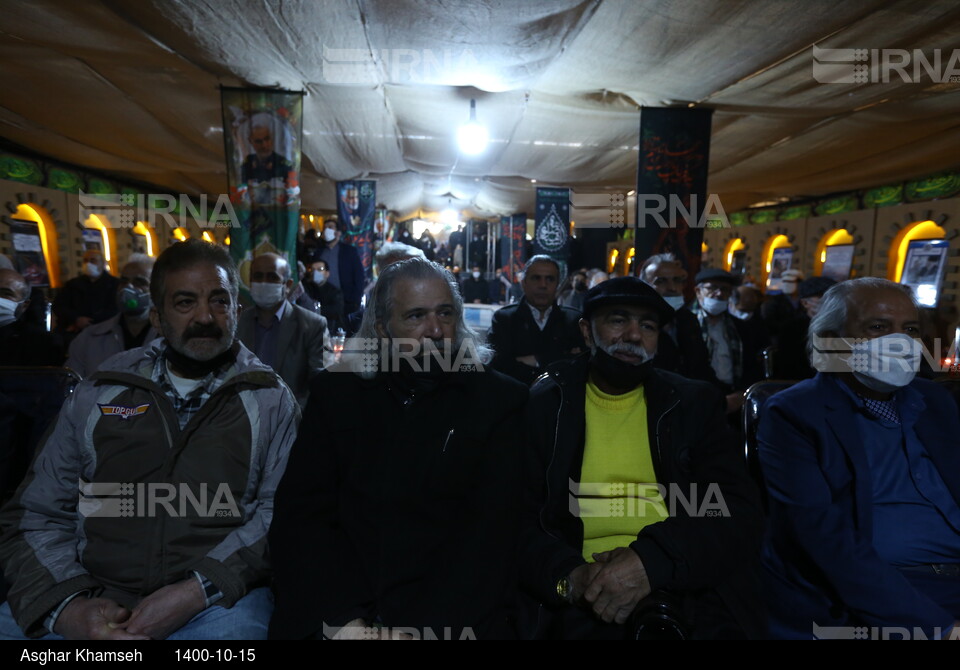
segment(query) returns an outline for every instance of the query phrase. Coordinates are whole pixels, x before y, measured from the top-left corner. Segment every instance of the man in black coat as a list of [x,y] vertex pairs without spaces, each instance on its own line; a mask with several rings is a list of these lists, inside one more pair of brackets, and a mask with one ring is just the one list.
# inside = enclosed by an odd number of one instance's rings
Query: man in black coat
[[653,363],[654,367],[670,371],[692,379],[701,379],[722,388],[710,364],[710,357],[702,337],[699,323],[695,315],[685,308],[684,288],[689,275],[678,259],[670,252],[652,256],[644,261],[640,269],[640,278],[655,289],[674,310],[673,320],[661,327],[656,356]]
[[488,339],[495,353],[492,364],[494,368],[528,385],[544,372],[546,366],[555,361],[573,357],[583,351],[585,346],[578,325],[579,311],[556,304],[558,288],[562,282],[560,264],[547,255],[536,255],[529,260],[524,269],[522,277],[523,298],[519,303],[506,306],[494,313]]
[[83,274],[66,282],[54,301],[53,310],[57,320],[57,329],[62,332],[69,333],[71,338],[89,325],[102,322],[118,313],[116,298],[119,280],[107,272],[102,253],[96,249],[89,249],[83,253]]
[[523,385],[484,367],[489,353],[463,321],[463,304],[450,273],[425,259],[411,258],[385,267],[373,289],[357,339],[348,342],[342,366],[320,374],[314,382],[291,458],[276,496],[269,538],[275,577],[276,607],[270,635],[282,639],[414,637],[494,638],[514,635],[512,615],[516,597],[516,552],[522,444],[522,411],[529,393]]
[[592,355],[557,363],[533,387],[527,413],[526,499],[521,555],[521,582],[528,597],[521,629],[526,637],[617,639],[654,637],[647,614],[655,615],[660,635],[668,628],[671,637],[734,638],[763,636],[764,624],[755,573],[762,523],[758,498],[735,439],[725,425],[722,396],[713,386],[653,368],[660,326],[673,318],[673,310],[652,288],[632,276],[607,281],[589,290],[580,326]]
[[727,412],[738,410],[742,405],[744,392],[753,384],[765,378],[763,352],[770,344],[768,333],[761,321],[738,319],[729,313],[729,301],[735,286],[739,284],[739,278],[721,269],[709,268],[699,272],[695,278],[697,302],[694,312],[700,324],[701,332],[709,354],[712,368],[727,395]]

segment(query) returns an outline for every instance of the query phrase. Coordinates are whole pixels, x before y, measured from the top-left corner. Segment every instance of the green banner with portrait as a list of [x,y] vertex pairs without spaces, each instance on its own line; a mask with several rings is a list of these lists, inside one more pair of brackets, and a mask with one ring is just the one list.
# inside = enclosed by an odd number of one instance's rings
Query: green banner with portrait
[[230,253],[239,266],[243,286],[249,286],[249,264],[256,255],[268,252],[278,253],[288,259],[292,272],[296,273],[296,241],[300,204],[300,178],[303,92],[266,89],[223,87],[221,93],[225,152],[229,193],[239,227],[230,230]]

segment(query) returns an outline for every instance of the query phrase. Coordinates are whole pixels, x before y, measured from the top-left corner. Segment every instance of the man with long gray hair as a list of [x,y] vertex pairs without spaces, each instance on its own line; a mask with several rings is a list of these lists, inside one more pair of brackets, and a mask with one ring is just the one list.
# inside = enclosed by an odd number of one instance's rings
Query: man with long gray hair
[[288,471],[278,490],[270,542],[276,572],[275,587],[277,608],[270,630],[275,638],[502,637],[511,635],[510,611],[514,598],[516,521],[519,502],[522,410],[528,397],[524,386],[486,367],[489,354],[463,320],[463,303],[451,274],[436,263],[413,257],[385,267],[374,288],[358,336],[347,342],[345,361],[315,379]]
[[770,617],[770,634],[783,638],[837,637],[857,627],[872,627],[882,635],[937,638],[951,634],[960,616],[960,420],[950,395],[935,383],[915,377],[922,357],[919,305],[909,289],[884,279],[868,277],[838,283],[825,293],[809,328],[809,345],[817,375],[777,394],[764,406],[758,434],[759,456],[769,495],[769,525],[762,556]]

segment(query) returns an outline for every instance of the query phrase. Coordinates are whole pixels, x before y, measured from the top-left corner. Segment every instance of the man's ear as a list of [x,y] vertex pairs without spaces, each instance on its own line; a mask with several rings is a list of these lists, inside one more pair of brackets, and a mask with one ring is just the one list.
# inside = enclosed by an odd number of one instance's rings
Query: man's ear
[[149,311],[149,318],[151,325],[157,333],[161,333],[160,319],[159,312],[156,306],[152,305]]
[[578,323],[584,340],[588,347],[593,347],[592,334],[592,330],[590,326],[590,322],[585,319],[586,318],[581,318]]

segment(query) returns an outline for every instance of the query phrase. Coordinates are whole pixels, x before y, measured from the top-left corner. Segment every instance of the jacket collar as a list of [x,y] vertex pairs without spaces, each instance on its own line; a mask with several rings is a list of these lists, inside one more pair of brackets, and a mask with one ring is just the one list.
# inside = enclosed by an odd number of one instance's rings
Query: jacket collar
[[[158,338],[142,347],[124,352],[111,359],[111,367],[101,369],[90,379],[108,381],[118,381],[130,384],[153,388],[152,372],[167,344],[165,338]],[[235,382],[246,382],[257,386],[272,387],[277,385],[277,376],[272,369],[261,363],[251,351],[245,347],[239,339],[235,339],[233,345],[235,349],[236,359],[226,376],[225,385]]]
[[[559,386],[565,398],[565,403],[573,403],[573,407],[581,406],[585,397],[585,389],[589,377],[591,361],[591,353],[585,352],[574,359],[559,361],[550,365],[540,379],[549,378]],[[675,404],[677,392],[674,387],[658,369],[652,368],[643,385],[645,398],[650,416],[659,416]]]

